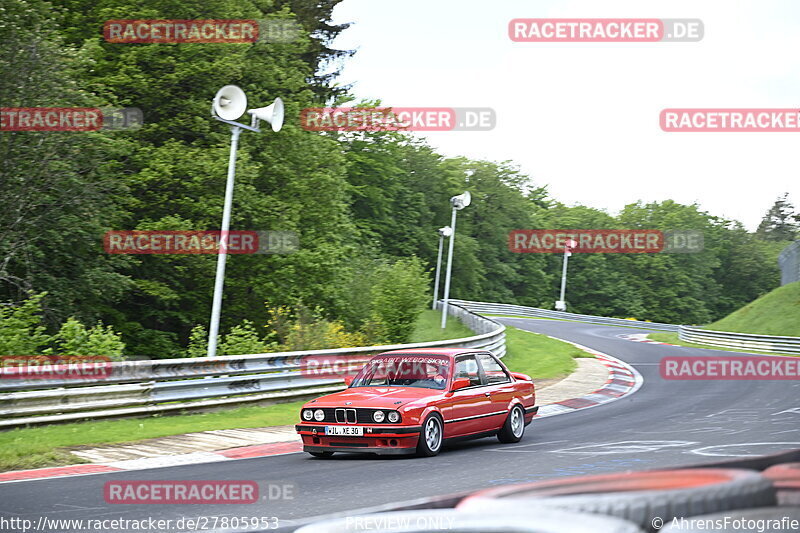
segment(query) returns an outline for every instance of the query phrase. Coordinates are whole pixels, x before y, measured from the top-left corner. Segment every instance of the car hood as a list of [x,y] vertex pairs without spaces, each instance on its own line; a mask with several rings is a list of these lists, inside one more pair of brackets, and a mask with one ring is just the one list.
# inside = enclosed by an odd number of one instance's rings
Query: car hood
[[311,403],[307,404],[308,407],[343,407],[348,402],[353,402],[348,406],[356,407],[390,409],[396,409],[407,403],[428,398],[436,397],[442,394],[444,390],[408,387],[361,387],[349,388],[344,391],[324,396]]

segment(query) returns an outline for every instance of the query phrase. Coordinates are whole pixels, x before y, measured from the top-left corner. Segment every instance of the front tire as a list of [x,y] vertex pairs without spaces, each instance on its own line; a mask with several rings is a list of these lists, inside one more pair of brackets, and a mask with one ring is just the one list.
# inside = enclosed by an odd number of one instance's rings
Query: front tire
[[518,442],[522,439],[525,430],[524,411],[520,405],[515,405],[511,410],[502,428],[497,436],[499,441],[502,443],[514,443]]
[[319,458],[329,458],[333,456],[334,452],[328,451],[323,451],[321,452],[317,451],[313,451],[311,452],[307,452],[314,457]]
[[417,448],[417,455],[423,457],[431,457],[437,455],[441,449],[443,440],[443,424],[441,418],[436,414],[431,414],[425,420],[422,427]]

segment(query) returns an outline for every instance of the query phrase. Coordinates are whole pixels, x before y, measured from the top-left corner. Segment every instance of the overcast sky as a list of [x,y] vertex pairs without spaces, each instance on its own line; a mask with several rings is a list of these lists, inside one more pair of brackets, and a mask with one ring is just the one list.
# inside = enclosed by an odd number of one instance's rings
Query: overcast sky
[[[547,185],[554,197],[568,204],[578,203],[614,212],[636,200],[694,202],[713,214],[742,221],[752,231],[778,195],[788,191],[794,204],[800,204],[800,176],[796,167],[800,133],[665,133],[659,127],[659,112],[665,108],[799,108],[800,97],[800,2],[789,0],[712,0],[696,1],[594,0],[345,0],[334,11],[336,23],[353,22],[335,43],[337,48],[359,50],[345,65],[341,82],[354,84],[353,92],[358,99],[381,99],[384,105],[400,107],[493,107],[497,114],[497,126],[493,131],[420,133],[445,155],[515,162],[540,185]],[[615,43],[519,43],[510,41],[506,27],[512,18],[700,18],[706,31],[701,42]]]

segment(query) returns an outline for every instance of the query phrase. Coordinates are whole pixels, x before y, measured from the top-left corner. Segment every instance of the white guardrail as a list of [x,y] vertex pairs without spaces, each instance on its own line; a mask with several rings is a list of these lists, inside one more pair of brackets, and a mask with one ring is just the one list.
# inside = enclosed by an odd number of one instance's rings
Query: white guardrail
[[682,341],[694,343],[735,349],[745,351],[757,351],[769,353],[800,354],[800,337],[762,335],[715,331],[689,326],[680,326],[679,337]]
[[103,366],[102,377],[51,380],[37,379],[0,379],[0,429],[36,424],[64,422],[110,417],[133,416],[297,398],[341,390],[345,387],[341,378],[318,378],[308,368],[310,356],[318,358],[316,362],[345,358],[350,368],[358,368],[375,354],[396,349],[457,347],[486,349],[501,357],[505,355],[505,328],[502,324],[469,311],[457,304],[450,304],[448,313],[477,334],[473,337],[422,343],[214,357],[114,362]]
[[459,305],[475,313],[511,316],[519,316],[537,318],[546,318],[575,321],[597,324],[638,328],[642,328],[676,332],[680,326],[676,325],[661,323],[586,315],[508,304],[478,302],[463,300],[450,300],[451,304]]

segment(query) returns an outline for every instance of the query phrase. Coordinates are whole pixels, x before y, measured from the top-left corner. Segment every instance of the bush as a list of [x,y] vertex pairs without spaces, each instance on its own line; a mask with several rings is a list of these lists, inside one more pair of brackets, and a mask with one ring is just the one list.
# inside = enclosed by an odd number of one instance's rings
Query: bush
[[41,306],[40,302],[46,293],[41,293],[30,298],[17,306],[7,305],[0,308],[0,355],[39,355],[43,346],[47,345],[50,341],[50,336],[46,334],[44,326],[40,325],[41,319]]
[[0,307],[0,355],[51,355],[102,356],[118,361],[123,359],[125,345],[111,326],[104,326],[101,322],[88,329],[73,316],[63,323],[58,333],[52,336],[47,334],[41,322],[41,301],[46,292],[31,297],[17,306]]
[[298,351],[320,349],[327,349],[362,346],[368,344],[366,335],[359,332],[348,332],[342,322],[328,319],[322,316],[322,309],[318,308],[312,311],[303,305],[299,305],[294,310],[287,307],[281,307],[269,310],[270,320],[266,327],[271,329],[271,336],[281,343],[276,348],[282,351]]
[[275,343],[267,343],[259,337],[254,325],[251,321],[245,319],[240,325],[234,326],[228,334],[224,336],[223,340],[219,343],[218,354],[223,355],[234,355],[261,354],[274,351],[276,347]]
[[189,341],[186,353],[186,356],[191,358],[200,357],[204,357],[207,355],[208,339],[208,333],[206,329],[203,325],[197,325],[190,331]]
[[[217,355],[243,355],[269,353],[277,350],[277,343],[270,343],[260,338],[253,322],[244,319],[241,324],[234,326],[228,334],[218,337]],[[207,356],[208,340],[208,333],[204,325],[196,325],[191,331],[185,357],[195,358]]]
[[61,327],[58,333],[52,339],[56,348],[47,349],[45,353],[55,353],[59,355],[94,356],[103,356],[115,361],[122,360],[125,347],[118,334],[114,332],[111,326],[104,326],[100,323],[88,329],[83,324],[71,316]]
[[430,285],[430,278],[419,258],[414,257],[398,260],[394,263],[381,266],[378,271],[375,282],[371,289],[373,319],[382,326],[387,341],[393,343],[400,343],[407,342],[413,332],[416,321],[428,301],[428,296],[427,292]]

